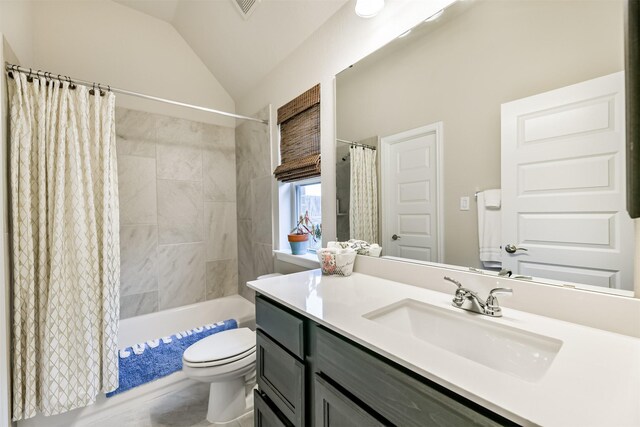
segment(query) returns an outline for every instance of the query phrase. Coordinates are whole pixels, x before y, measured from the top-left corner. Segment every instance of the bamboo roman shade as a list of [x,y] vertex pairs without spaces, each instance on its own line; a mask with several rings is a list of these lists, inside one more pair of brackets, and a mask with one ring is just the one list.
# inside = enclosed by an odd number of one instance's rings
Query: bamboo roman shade
[[280,141],[281,163],[274,172],[275,177],[280,181],[289,182],[317,176],[321,174],[320,157],[320,85],[317,85],[302,94],[278,109],[278,123],[280,127]]

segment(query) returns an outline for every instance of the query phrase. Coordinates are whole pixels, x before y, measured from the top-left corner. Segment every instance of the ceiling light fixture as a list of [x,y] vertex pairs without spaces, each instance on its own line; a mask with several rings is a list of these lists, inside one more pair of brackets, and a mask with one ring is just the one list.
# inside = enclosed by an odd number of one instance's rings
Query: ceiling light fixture
[[425,20],[424,22],[431,22],[436,20],[444,13],[444,9],[442,9],[426,19]]
[[376,16],[384,7],[384,0],[357,0],[355,8],[355,13],[359,16],[363,18],[370,18]]

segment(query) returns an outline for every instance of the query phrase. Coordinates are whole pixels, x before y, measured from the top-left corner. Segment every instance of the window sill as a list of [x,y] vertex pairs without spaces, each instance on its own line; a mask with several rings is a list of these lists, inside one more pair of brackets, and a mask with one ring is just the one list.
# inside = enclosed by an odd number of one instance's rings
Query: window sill
[[315,269],[321,267],[317,257],[316,253],[309,253],[302,255],[293,255],[290,251],[274,250],[273,252],[278,260],[288,263],[311,269]]

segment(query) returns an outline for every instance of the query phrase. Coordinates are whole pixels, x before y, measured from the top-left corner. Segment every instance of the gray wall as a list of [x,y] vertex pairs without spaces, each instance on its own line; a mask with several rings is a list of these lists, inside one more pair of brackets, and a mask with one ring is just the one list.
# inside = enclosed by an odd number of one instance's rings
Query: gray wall
[[121,283],[121,319],[180,306],[237,293],[237,244],[235,166],[235,129],[132,110],[116,108],[116,121],[120,207]]
[[[237,127],[235,136],[236,144],[236,185],[238,197],[237,217],[238,221],[238,293],[248,299],[253,300],[254,292],[246,287],[246,282],[255,279],[257,276],[274,272],[272,224],[272,201],[271,194],[272,184],[274,180],[271,168],[271,149],[269,133],[269,127],[255,122],[244,122]],[[257,113],[256,117],[263,119],[269,119],[269,106]]]

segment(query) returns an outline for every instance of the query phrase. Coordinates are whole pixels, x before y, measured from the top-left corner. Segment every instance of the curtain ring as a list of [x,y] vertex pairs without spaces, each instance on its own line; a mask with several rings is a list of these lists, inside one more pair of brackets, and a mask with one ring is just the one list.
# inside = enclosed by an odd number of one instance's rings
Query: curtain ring
[[29,72],[29,73],[27,77],[27,81],[30,83],[33,82],[32,74],[32,70],[30,67]]
[[57,77],[57,79],[59,83],[59,88],[62,89],[63,87],[63,82],[60,74],[58,74]]
[[90,95],[95,95],[95,81],[92,85],[92,89],[89,92]]

